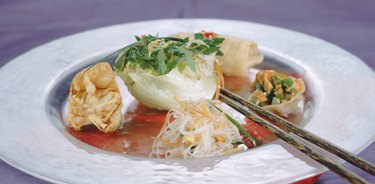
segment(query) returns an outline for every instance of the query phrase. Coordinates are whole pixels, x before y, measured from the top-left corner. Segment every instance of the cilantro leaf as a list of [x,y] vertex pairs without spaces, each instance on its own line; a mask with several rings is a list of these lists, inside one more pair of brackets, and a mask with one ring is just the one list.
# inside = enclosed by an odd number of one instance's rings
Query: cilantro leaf
[[193,55],[191,51],[189,51],[182,47],[176,47],[178,51],[179,50],[182,54],[183,52],[183,57],[181,59],[187,62],[188,65],[193,72],[195,72],[196,71],[195,62],[193,59]]
[[194,34],[194,39],[202,39],[200,40],[204,39],[204,35],[201,33],[198,33]]
[[166,72],[167,70],[166,61],[166,57],[163,50],[158,50],[157,53],[157,60],[159,72],[161,74]]
[[204,49],[202,53],[205,55],[209,55],[220,50],[220,47],[216,46],[214,47],[210,47],[205,49],[205,51]]

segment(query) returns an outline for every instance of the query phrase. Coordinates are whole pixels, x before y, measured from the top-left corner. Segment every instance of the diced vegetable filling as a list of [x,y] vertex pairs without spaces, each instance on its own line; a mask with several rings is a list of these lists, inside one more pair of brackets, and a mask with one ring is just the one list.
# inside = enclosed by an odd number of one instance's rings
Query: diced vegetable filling
[[293,77],[281,72],[277,72],[273,70],[265,70],[257,73],[256,80],[253,85],[253,88],[255,88],[254,95],[251,96],[249,100],[250,101],[258,105],[263,107],[263,106],[279,104],[292,99],[297,93],[302,91],[303,87],[302,81],[297,80]]

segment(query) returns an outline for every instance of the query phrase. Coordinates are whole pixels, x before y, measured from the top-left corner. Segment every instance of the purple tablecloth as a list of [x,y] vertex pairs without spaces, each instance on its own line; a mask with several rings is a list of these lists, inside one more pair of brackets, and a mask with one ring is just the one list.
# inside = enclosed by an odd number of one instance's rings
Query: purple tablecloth
[[[48,0],[0,0],[0,67],[19,55],[35,47],[48,42],[54,39],[89,29],[110,25],[144,20],[170,18],[217,18],[243,20],[273,25],[295,30],[325,39],[349,51],[363,60],[371,67],[375,69],[375,1],[371,0],[354,1],[346,0],[332,0],[310,1],[290,0],[286,1],[270,0],[263,1],[231,0],[141,0],[134,1],[127,0],[82,0],[78,1],[72,0],[62,0],[58,1]],[[22,172],[8,165],[0,160],[0,183],[29,184],[40,184],[45,182]],[[342,183],[343,180],[331,172],[326,172],[317,183]],[[358,155],[375,163],[375,145],[374,143]],[[375,178],[345,163],[349,168],[375,184]]]

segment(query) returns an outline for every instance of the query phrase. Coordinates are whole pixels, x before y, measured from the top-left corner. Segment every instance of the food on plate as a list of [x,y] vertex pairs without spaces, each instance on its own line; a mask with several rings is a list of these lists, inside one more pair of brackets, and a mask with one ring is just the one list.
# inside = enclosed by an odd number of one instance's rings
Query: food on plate
[[78,73],[73,79],[71,83],[68,101],[69,102],[68,109],[67,122],[70,127],[76,130],[80,130],[84,125],[93,124],[101,131],[106,132],[112,132],[118,129],[122,118],[121,110],[122,104],[119,88],[115,80],[115,74],[108,63],[102,62],[86,68]]
[[[71,134],[82,141],[99,148],[125,154],[163,158],[198,158],[228,154],[237,152],[272,141],[277,138],[266,129],[217,100],[222,85],[226,84],[228,89],[269,110],[285,116],[290,121],[298,121],[299,113],[294,113],[304,99],[305,86],[303,80],[274,70],[267,70],[259,71],[254,78],[257,69],[249,70],[249,68],[264,61],[256,45],[251,41],[209,32],[183,33],[167,37],[161,37],[148,35],[137,37],[135,42],[106,57],[114,60],[114,73],[109,63],[98,63],[79,72],[73,79],[71,83],[68,103],[67,123]],[[122,90],[126,86],[130,95],[122,97],[132,97],[121,99],[119,84]],[[125,82],[117,84],[115,78],[116,73]],[[125,107],[121,110],[123,102]]]
[[[216,33],[210,32],[202,32],[203,36],[207,38],[224,38],[224,41],[220,45],[220,49],[223,54],[222,56],[218,56],[218,58],[221,63],[220,67],[224,75],[230,76],[247,77],[249,74],[249,68],[259,64],[263,62],[263,57],[258,48],[256,43],[250,40],[246,39],[241,39],[233,36],[221,35]],[[173,36],[181,38],[188,37],[192,37],[192,33],[179,33]]]
[[225,75],[232,76],[238,76],[247,77],[249,74],[249,68],[259,64],[263,62],[263,57],[260,53],[256,43],[250,40],[241,39],[231,36],[221,35],[220,37],[225,38],[224,42],[220,45],[222,51],[224,55],[219,57],[219,59],[222,63],[221,67],[222,71]]
[[159,134],[154,140],[152,153],[159,157],[168,158],[197,158],[220,155],[238,152],[242,151],[247,148],[244,144],[238,128],[233,124],[219,108],[220,104],[216,102],[216,105],[204,99],[197,102],[185,101],[180,103],[180,107],[174,108],[167,114],[165,123]]
[[178,100],[197,100],[201,98],[211,99],[214,95],[220,82],[215,70],[216,60],[216,55],[222,55],[219,45],[223,40],[222,38],[205,38],[199,34],[195,34],[194,38],[186,38],[182,39],[169,37],[160,37],[148,36],[136,37],[138,41],[122,49],[116,61],[115,70],[121,76],[131,94],[138,100],[144,104],[150,107],[162,110],[167,110],[178,106]]
[[256,79],[252,85],[253,91],[248,98],[249,101],[254,103],[266,109],[279,114],[283,115],[287,115],[293,112],[298,109],[298,104],[304,99],[303,94],[305,90],[305,86],[304,81],[300,78],[297,79],[291,76],[284,73],[271,70],[265,70],[257,72]]

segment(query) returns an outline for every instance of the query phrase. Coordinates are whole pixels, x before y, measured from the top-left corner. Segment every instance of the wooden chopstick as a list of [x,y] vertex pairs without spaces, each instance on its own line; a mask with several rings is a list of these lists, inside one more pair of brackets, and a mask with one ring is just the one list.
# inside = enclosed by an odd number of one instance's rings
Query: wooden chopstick
[[250,111],[245,107],[236,101],[225,95],[225,94],[221,93],[220,96],[222,101],[241,113],[267,129],[292,146],[298,150],[302,152],[311,158],[325,166],[348,181],[352,183],[368,183],[368,182],[356,174],[352,172],[344,167],[336,163],[332,160],[326,157],[319,153],[300,141],[294,138],[282,129],[263,119],[254,112]]
[[280,117],[269,111],[254,104],[231,92],[225,89],[221,89],[221,94],[225,95],[244,106],[264,116],[274,122],[280,125],[281,127],[310,142],[345,160],[372,175],[375,175],[375,166],[369,162],[337,146],[330,143],[316,135],[306,130],[301,129],[292,123]]

